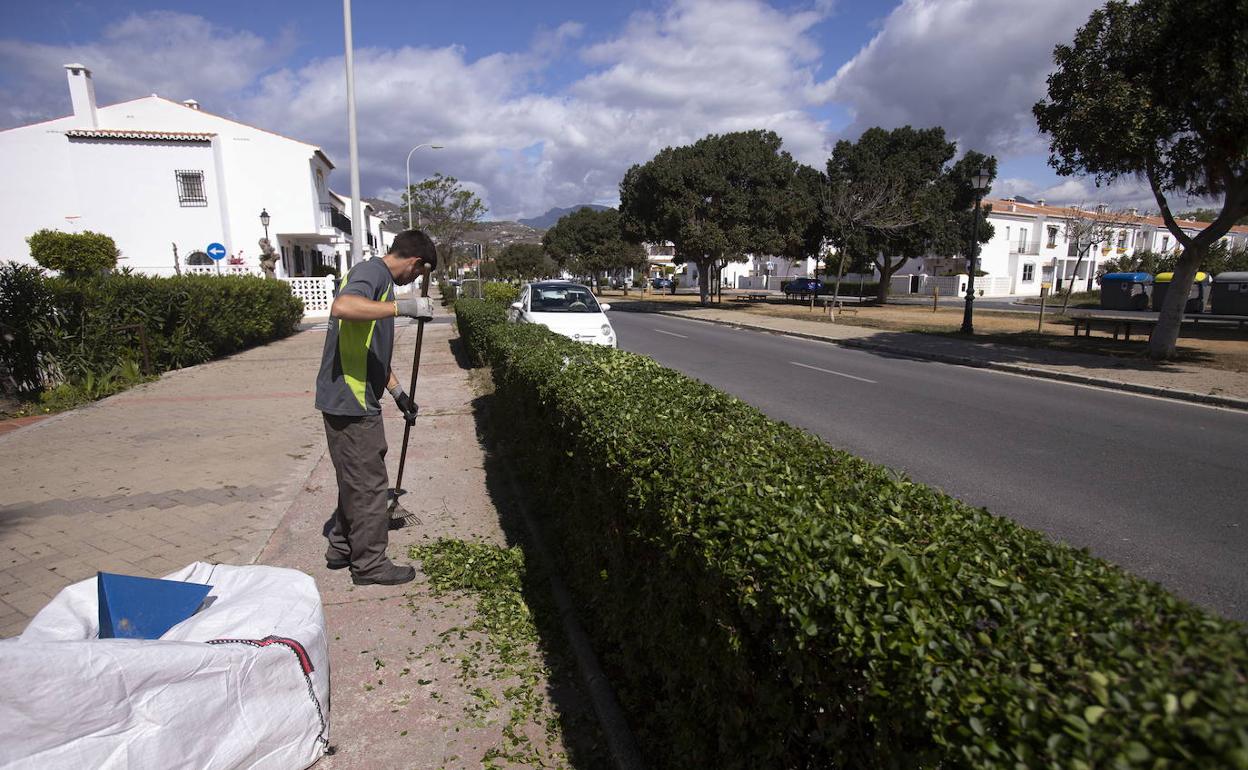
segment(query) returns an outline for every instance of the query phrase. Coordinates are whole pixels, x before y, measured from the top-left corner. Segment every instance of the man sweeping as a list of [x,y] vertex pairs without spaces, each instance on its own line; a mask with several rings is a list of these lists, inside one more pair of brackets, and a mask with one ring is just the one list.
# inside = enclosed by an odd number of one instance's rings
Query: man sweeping
[[426,320],[432,319],[432,303],[427,297],[395,298],[395,286],[409,285],[428,267],[431,271],[437,264],[436,248],[431,239],[418,229],[397,234],[387,254],[355,265],[343,279],[330,312],[331,316],[316,386],[315,407],[323,413],[327,441],[338,484],[338,505],[326,531],[328,569],[350,568],[354,585],[395,585],[414,580],[414,568],[393,564],[386,555],[389,531],[388,476],[385,461],[387,446],[379,404],[383,390],[388,390],[409,424],[415,421],[418,409],[391,370],[395,317],[402,316]]

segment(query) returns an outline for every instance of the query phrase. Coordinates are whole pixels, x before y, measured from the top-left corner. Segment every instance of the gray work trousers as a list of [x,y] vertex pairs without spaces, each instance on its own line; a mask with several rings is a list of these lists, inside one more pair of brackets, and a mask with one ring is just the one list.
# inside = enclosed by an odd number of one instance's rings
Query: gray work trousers
[[323,414],[329,452],[335,469],[338,487],[338,505],[326,534],[328,541],[326,561],[349,561],[352,575],[367,575],[389,564],[386,554],[390,519],[387,507],[388,476],[385,461],[387,447],[381,415],[354,417]]

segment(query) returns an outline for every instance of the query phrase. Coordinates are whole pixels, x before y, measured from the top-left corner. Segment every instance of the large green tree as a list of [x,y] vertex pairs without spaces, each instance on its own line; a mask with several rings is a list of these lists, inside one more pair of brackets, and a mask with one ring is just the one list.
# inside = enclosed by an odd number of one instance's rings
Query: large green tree
[[[838,141],[827,164],[828,197],[825,203],[824,221],[828,240],[852,262],[872,261],[880,274],[876,300],[886,302],[892,276],[910,259],[936,254],[969,255],[974,225],[972,175],[982,166],[995,178],[996,159],[971,150],[951,165],[957,148],[940,127],[917,129],[907,126],[891,130],[875,127],[864,132],[856,142]],[[993,234],[990,224],[979,221],[979,243],[987,242]]]
[[643,269],[646,262],[646,254],[636,240],[627,238],[621,226],[620,212],[615,209],[594,210],[589,208],[582,208],[560,218],[543,236],[543,247],[560,268],[575,274],[587,276],[596,280],[605,273],[616,273],[630,269]]
[[553,261],[547,256],[542,245],[534,243],[514,243],[506,245],[495,261],[500,276],[506,278],[522,279],[547,277],[555,274],[557,268]]
[[452,271],[456,263],[456,245],[488,210],[475,193],[462,186],[458,179],[438,173],[413,185],[405,192],[401,204],[405,211],[409,201],[417,220],[414,224],[428,234],[437,244],[439,255],[439,268],[444,275]]
[[[1168,229],[1184,249],[1149,343],[1150,357],[1164,360],[1174,356],[1186,299],[1195,275],[1211,246],[1248,212],[1248,3],[1244,0],[1114,0],[1094,12],[1069,45],[1058,45],[1053,53],[1057,69],[1048,79],[1047,97],[1033,107],[1039,128],[1050,137],[1051,164],[1060,175],[1091,174],[1100,185],[1128,175],[1146,179]],[[1169,196],[1202,198],[1221,197],[1223,203],[1216,217],[1195,237],[1184,232],[1171,212]]]
[[759,130],[708,136],[691,145],[664,149],[648,162],[631,167],[620,184],[621,213],[626,231],[637,239],[656,243],[671,242],[675,247],[674,262],[690,261],[697,265],[701,302],[709,302],[710,277],[722,262],[744,260],[747,254],[762,255],[792,253],[804,240],[809,211],[792,208],[790,196],[801,194],[806,179],[798,180],[799,165],[782,147],[782,139],[772,131]]

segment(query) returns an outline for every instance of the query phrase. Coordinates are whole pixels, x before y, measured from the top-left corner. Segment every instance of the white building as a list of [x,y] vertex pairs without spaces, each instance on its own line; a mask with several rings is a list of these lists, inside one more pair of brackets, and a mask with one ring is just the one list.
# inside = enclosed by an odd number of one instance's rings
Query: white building
[[[1109,211],[1104,205],[1092,210],[1046,205],[1043,199],[1033,203],[1006,198],[998,200],[984,200],[993,207],[986,220],[994,226],[994,236],[980,247],[980,269],[987,274],[976,278],[976,289],[986,296],[1038,295],[1046,282],[1054,292],[1065,290],[1073,280],[1075,292],[1098,288],[1097,271],[1103,262],[1147,250],[1163,253],[1173,252],[1178,244],[1160,216],[1140,216],[1135,210],[1125,213]],[[965,287],[966,254],[950,256],[933,256],[911,261],[894,276],[893,290],[905,292],[905,286],[919,285],[921,290],[935,282],[927,279],[961,274],[958,286]],[[1070,222],[1078,219],[1104,221],[1107,238],[1086,250],[1081,259]],[[1223,239],[1229,246],[1248,247],[1248,227],[1236,226]],[[1207,223],[1183,220],[1178,223],[1187,234],[1194,235],[1207,227]]]
[[282,253],[281,275],[308,276],[341,262],[341,268],[350,268],[350,204],[329,191],[328,178],[334,166],[319,147],[204,111],[193,99],[180,103],[154,95],[107,106],[96,106],[91,72],[81,64],[66,65],[73,115],[0,132],[0,178],[7,180],[0,194],[0,259],[31,263],[26,237],[43,228],[72,232],[90,230],[112,236],[123,254],[119,266],[150,274],[174,274],[174,246],[182,265],[205,264],[208,244],[221,243],[231,258],[220,260],[221,271],[258,271],[259,239],[266,234],[259,215],[264,210],[270,215],[269,236]]

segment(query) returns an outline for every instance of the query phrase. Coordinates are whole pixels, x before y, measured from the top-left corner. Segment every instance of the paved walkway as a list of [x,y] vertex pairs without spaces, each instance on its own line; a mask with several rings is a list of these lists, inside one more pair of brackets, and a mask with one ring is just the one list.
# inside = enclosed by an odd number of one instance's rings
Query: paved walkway
[[[335,505],[336,487],[312,390],[324,339],[323,326],[226,359],[176,372],[122,394],[0,435],[0,636],[13,636],[63,587],[102,570],[157,577],[195,560],[270,564],[300,569],[315,577],[323,600],[331,650],[332,742],[337,752],[317,764],[331,768],[426,767],[480,767],[487,751],[513,748],[503,738],[509,715],[504,685],[483,672],[475,679],[462,676],[465,657],[481,656],[472,637],[451,632],[476,618],[472,597],[432,596],[420,571],[414,583],[395,587],[351,585],[349,573],[324,569],[322,525]],[[433,538],[452,537],[505,545],[515,540],[507,495],[486,477],[487,453],[477,438],[478,376],[455,363],[450,310],[427,326],[416,400],[422,406],[407,459],[404,504],[424,522],[392,533],[389,554],[397,563],[410,563],[408,545]],[[596,725],[571,665],[558,657],[561,640],[544,637],[539,657],[559,672],[539,675],[535,688],[543,705],[518,730],[555,767],[568,750],[595,761]],[[404,424],[388,398],[384,408],[392,480],[398,464]],[[416,326],[398,328],[394,364],[406,387],[410,374]],[[498,767],[525,766],[499,759]]]
[[[702,308],[695,306],[683,306],[678,309],[663,308],[660,312],[673,316],[826,340],[853,347],[872,349],[909,356],[989,368],[1187,400],[1248,409],[1248,377],[1241,373],[1183,364],[1154,365],[1150,362],[1049,349],[972,342],[944,336],[890,331],[831,322],[823,318],[807,320],[748,314],[741,309]],[[629,309],[626,301],[618,304],[619,311]]]

